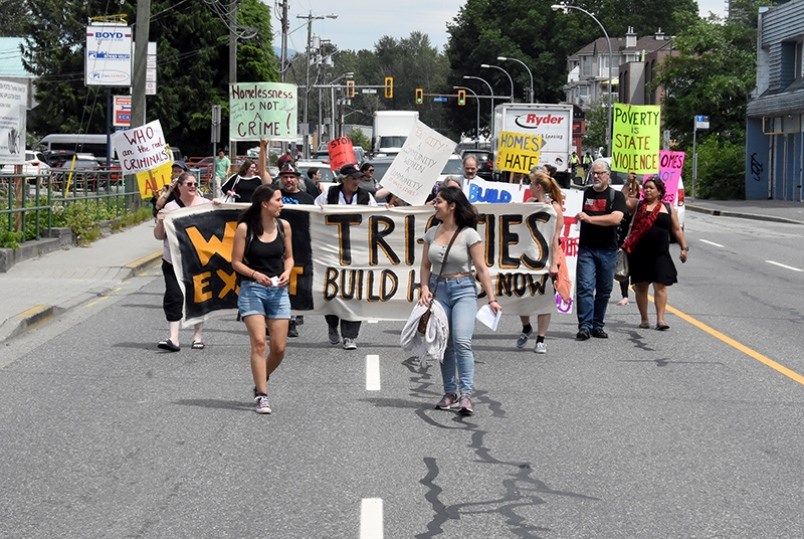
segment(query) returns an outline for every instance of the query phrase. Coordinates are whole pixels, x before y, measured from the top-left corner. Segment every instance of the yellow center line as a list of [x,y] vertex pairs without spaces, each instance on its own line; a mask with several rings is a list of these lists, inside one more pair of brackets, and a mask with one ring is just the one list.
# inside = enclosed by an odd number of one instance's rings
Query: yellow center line
[[[695,318],[680,311],[668,305],[666,310],[728,345],[773,369],[787,377],[803,385],[804,385],[804,376],[786,367],[762,354],[731,338]],[[653,297],[649,296],[649,300],[653,301]]]

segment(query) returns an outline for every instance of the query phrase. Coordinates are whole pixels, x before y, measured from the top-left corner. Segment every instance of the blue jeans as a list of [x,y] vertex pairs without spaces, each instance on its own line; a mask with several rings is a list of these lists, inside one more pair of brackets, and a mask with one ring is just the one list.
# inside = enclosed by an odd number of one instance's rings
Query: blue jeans
[[579,249],[576,267],[577,293],[576,305],[579,330],[587,330],[602,329],[612,287],[617,253],[617,249],[596,249],[584,247]]
[[[474,276],[469,276],[453,279],[440,279],[435,297],[444,308],[449,326],[449,338],[441,368],[444,389],[444,393],[458,393],[458,378],[460,383],[460,393],[469,395],[473,392],[474,370],[474,357],[472,349],[472,341],[477,311],[477,291]],[[436,277],[432,276],[430,280],[430,290],[435,289]]]

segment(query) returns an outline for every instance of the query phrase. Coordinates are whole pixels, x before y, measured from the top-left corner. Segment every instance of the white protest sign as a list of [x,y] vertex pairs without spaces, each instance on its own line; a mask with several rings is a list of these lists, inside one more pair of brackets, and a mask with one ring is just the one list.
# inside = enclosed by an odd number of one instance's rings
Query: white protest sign
[[28,98],[26,85],[16,83],[0,79],[0,136],[0,164],[20,164],[24,163],[26,131],[26,110]]
[[278,141],[286,141],[295,142],[297,138],[297,112],[298,90],[295,84],[258,82],[260,83],[240,83],[230,85],[230,140],[247,141],[258,141],[263,138]]
[[463,189],[470,203],[474,204],[479,203],[510,203],[527,202],[531,196],[529,185],[514,183],[492,182],[476,177],[469,181]]
[[401,150],[384,175],[380,184],[392,193],[411,205],[423,205],[432,190],[433,186],[457,144],[421,122],[417,121]]
[[158,119],[143,126],[132,129],[115,132],[111,136],[122,170],[124,174],[132,174],[138,172],[144,172],[158,167],[163,164],[172,162],[172,155],[169,148],[165,142],[162,127]]

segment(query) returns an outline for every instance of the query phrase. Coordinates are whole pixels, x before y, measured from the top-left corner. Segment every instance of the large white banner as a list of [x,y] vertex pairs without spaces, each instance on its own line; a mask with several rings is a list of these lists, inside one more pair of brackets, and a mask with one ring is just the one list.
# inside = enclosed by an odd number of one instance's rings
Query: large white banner
[[399,153],[383,176],[380,185],[387,188],[394,194],[409,204],[414,205],[423,205],[456,146],[454,142],[417,120]]
[[[283,209],[282,217],[291,223],[294,239],[294,268],[289,287],[294,313],[335,314],[347,320],[406,320],[418,297],[423,236],[433,217],[433,209],[428,206],[394,208],[334,205],[321,207],[299,205]],[[525,315],[556,310],[556,295],[549,274],[551,236],[555,226],[555,213],[550,205],[530,203],[526,204],[480,204],[476,206],[482,217],[477,229],[484,241],[484,257],[498,299],[505,315]],[[231,247],[238,215],[246,205],[231,204],[217,208],[206,205],[181,209],[170,213],[165,220],[171,252],[178,279],[185,293],[185,323],[190,324],[203,319],[212,312],[236,307],[236,277],[231,267]]]
[[0,80],[0,164],[24,164],[25,158],[26,123],[27,99],[27,86],[4,80]]

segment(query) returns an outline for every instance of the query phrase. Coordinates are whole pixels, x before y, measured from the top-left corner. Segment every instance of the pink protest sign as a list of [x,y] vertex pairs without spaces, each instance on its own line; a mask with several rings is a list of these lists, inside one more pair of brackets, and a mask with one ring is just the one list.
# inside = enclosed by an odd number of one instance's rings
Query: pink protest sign
[[[660,150],[659,155],[660,168],[658,173],[665,185],[666,191],[663,201],[674,205],[677,194],[679,181],[682,173],[685,156],[685,152],[681,151],[672,151]],[[652,174],[646,174],[643,178],[643,182],[652,177]]]

